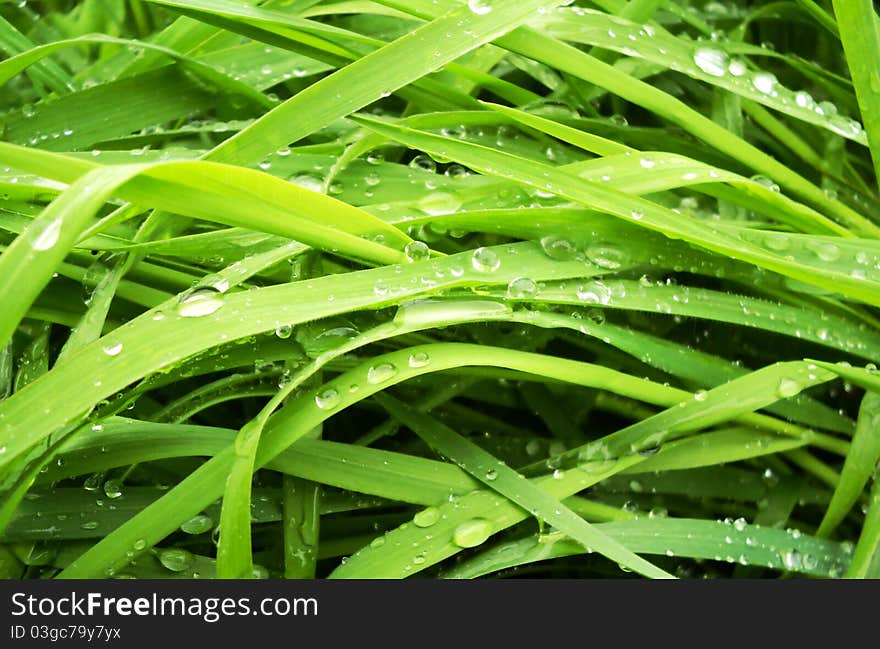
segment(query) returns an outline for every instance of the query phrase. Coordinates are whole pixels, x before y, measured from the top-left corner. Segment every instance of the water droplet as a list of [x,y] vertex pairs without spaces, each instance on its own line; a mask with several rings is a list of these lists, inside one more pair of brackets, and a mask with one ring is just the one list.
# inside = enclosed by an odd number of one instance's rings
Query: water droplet
[[380,536],[373,539],[370,544],[370,547],[375,548],[383,547],[386,541],[384,536]]
[[315,402],[318,408],[328,410],[337,406],[340,400],[339,392],[333,388],[328,388],[315,395]]
[[119,480],[112,479],[105,482],[103,488],[104,493],[108,498],[115,499],[121,497],[123,494],[122,485]]
[[83,484],[84,490],[93,492],[97,491],[101,488],[103,479],[103,475],[100,473],[94,473],[87,477]]
[[281,339],[286,339],[290,337],[294,328],[289,324],[280,324],[275,329],[275,336]]
[[512,299],[528,299],[534,297],[537,292],[537,284],[533,279],[523,276],[512,278],[507,287],[507,296]]
[[607,285],[599,281],[593,281],[578,286],[576,293],[577,298],[584,303],[608,305],[610,303],[612,295],[611,290]]
[[221,292],[212,287],[197,287],[186,292],[181,295],[178,301],[177,308],[177,313],[182,317],[200,317],[212,314],[223,306],[224,300]]
[[195,558],[192,553],[184,549],[174,548],[166,549],[159,552],[158,557],[160,562],[165,568],[174,572],[181,572],[189,569],[193,565]]
[[802,90],[795,93],[795,101],[796,105],[802,108],[807,108],[811,109],[815,106],[815,102],[812,96],[807,92]]
[[737,531],[744,531],[747,525],[747,522],[745,518],[739,517],[734,522],[734,526]]
[[80,524],[81,529],[89,531],[97,529],[99,525],[97,521],[87,521]]
[[187,534],[196,535],[204,533],[211,530],[214,525],[214,521],[208,516],[201,514],[193,517],[180,525],[180,530]]
[[586,249],[586,255],[589,260],[597,266],[604,269],[613,270],[619,269],[627,260],[627,256],[623,249],[614,244],[601,242],[592,244]]
[[830,242],[818,241],[813,241],[808,244],[809,249],[816,254],[817,257],[823,261],[830,262],[837,260],[840,255],[840,248],[835,244]]
[[799,393],[801,389],[800,384],[795,380],[788,378],[783,378],[779,383],[776,390],[777,397],[782,398],[789,398]]
[[541,238],[540,243],[542,249],[546,255],[552,259],[560,261],[568,261],[575,257],[577,250],[573,243],[567,239],[553,235],[549,235]]
[[468,0],[468,9],[475,14],[480,15],[484,15],[490,13],[492,8],[490,4],[484,0]]
[[47,224],[35,235],[31,241],[31,248],[38,251],[43,251],[51,249],[58,242],[61,232],[62,220],[59,218],[51,221]]
[[408,365],[412,368],[419,368],[427,366],[430,362],[430,358],[426,352],[414,352],[409,356],[408,361]]
[[111,356],[115,356],[119,354],[123,348],[123,344],[120,342],[111,342],[113,341],[105,343],[102,347],[102,350],[106,355]]
[[370,367],[367,374],[367,381],[371,384],[377,384],[389,380],[397,374],[397,369],[392,363],[382,363],[371,367]]
[[789,237],[780,233],[771,233],[765,235],[763,241],[765,247],[776,252],[782,252],[790,248],[791,243]]
[[759,72],[752,77],[752,84],[755,88],[755,89],[764,94],[770,94],[774,89],[777,83],[777,79],[773,74],[765,72]]
[[433,192],[420,199],[416,205],[418,209],[427,214],[432,215],[439,215],[448,214],[456,212],[462,203],[461,199],[450,193],[446,192]]
[[420,170],[432,173],[436,173],[436,164],[434,160],[425,154],[419,154],[408,163],[411,168]]
[[427,244],[421,241],[412,241],[405,246],[404,251],[407,259],[411,262],[416,262],[425,260],[430,257],[430,249]]
[[485,479],[489,481],[494,481],[498,476],[498,472],[493,469],[489,469],[485,474]]
[[737,77],[742,77],[747,73],[748,69],[746,62],[744,60],[736,58],[736,59],[731,60],[728,66],[728,71],[732,76]]
[[500,267],[501,261],[497,254],[494,250],[484,247],[480,247],[473,251],[471,258],[472,267],[479,272],[494,272]]
[[795,571],[801,569],[803,566],[802,556],[798,550],[794,549],[790,550],[786,550],[781,554],[782,562],[786,569]]
[[708,396],[708,392],[705,390],[697,390],[694,394],[694,399],[697,401],[702,402],[706,400]]
[[135,551],[140,551],[146,548],[147,544],[146,540],[142,539],[139,539],[134,542],[133,547]]
[[656,167],[656,163],[652,156],[643,156],[639,162],[641,167],[646,169],[650,169]]
[[435,507],[429,507],[418,512],[417,512],[413,518],[413,524],[418,527],[423,528],[429,527],[435,524],[440,519],[441,513],[439,509]]
[[695,50],[693,57],[694,62],[698,68],[707,74],[717,77],[721,77],[725,75],[727,68],[729,58],[726,52],[714,48],[704,47],[700,47]]
[[298,186],[311,191],[319,193],[323,193],[324,186],[324,182],[323,178],[316,175],[306,173],[308,174],[299,174],[294,176],[289,179],[290,182]]
[[463,522],[456,527],[453,534],[453,542],[460,547],[465,548],[469,548],[478,546],[485,542],[491,535],[493,531],[493,524],[488,520],[480,518],[476,518]]

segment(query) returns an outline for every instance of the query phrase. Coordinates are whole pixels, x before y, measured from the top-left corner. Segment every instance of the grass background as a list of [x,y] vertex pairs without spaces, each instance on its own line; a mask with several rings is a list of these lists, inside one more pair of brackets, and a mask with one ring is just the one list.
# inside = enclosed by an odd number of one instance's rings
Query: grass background
[[6,578],[496,578],[505,577],[880,578],[880,396],[880,269],[878,163],[880,152],[880,41],[876,11],[868,1],[534,0],[430,1],[30,0],[0,3],[0,575]]

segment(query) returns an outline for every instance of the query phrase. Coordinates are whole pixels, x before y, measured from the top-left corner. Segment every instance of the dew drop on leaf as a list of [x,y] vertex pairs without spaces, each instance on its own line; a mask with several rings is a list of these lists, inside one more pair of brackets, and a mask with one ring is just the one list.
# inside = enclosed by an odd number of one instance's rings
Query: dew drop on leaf
[[186,292],[181,295],[178,301],[177,308],[177,313],[182,317],[200,317],[212,314],[221,308],[225,302],[222,293],[213,287],[197,287]]
[[478,546],[485,542],[491,535],[493,531],[493,524],[488,520],[480,518],[474,518],[466,521],[458,525],[453,532],[453,542],[460,547],[465,548],[469,548]]

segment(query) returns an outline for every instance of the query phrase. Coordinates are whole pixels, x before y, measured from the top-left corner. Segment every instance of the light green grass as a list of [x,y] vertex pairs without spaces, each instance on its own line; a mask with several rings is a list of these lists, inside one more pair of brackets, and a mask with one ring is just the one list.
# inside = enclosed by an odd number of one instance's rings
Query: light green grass
[[869,2],[797,1],[785,5],[798,21],[778,21],[761,2],[641,1],[383,0],[376,2],[35,1],[0,4],[0,577],[14,578],[500,578],[504,577],[863,578],[880,576],[877,413],[880,390],[880,232],[877,15]]

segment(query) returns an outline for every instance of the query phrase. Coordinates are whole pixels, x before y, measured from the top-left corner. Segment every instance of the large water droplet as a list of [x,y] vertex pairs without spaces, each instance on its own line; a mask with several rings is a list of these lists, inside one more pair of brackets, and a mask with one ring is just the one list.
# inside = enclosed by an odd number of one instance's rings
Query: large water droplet
[[418,527],[423,528],[432,526],[440,519],[441,513],[439,509],[435,507],[429,507],[420,511],[413,516],[413,524]]
[[121,352],[123,348],[123,343],[114,341],[110,341],[102,345],[102,350],[106,355],[111,356],[116,356]]
[[475,14],[480,15],[484,15],[489,13],[492,9],[491,5],[485,0],[468,0],[468,9]]
[[195,516],[181,524],[180,530],[188,534],[195,535],[204,533],[211,530],[213,528],[214,522],[210,517],[202,514]]
[[200,317],[212,314],[221,308],[225,302],[222,293],[213,287],[197,287],[186,292],[181,295],[178,301],[177,308],[177,313],[182,317]]
[[725,51],[708,47],[700,47],[695,50],[693,57],[694,62],[698,68],[707,74],[717,77],[721,77],[725,75],[729,58]]
[[372,384],[376,384],[381,383],[390,379],[396,375],[398,370],[392,363],[382,363],[370,367],[367,374],[367,381]]
[[453,542],[460,547],[465,548],[469,548],[478,546],[485,542],[491,535],[493,531],[493,525],[488,519],[476,518],[464,522],[458,525],[455,529],[453,535]]
[[436,172],[436,164],[434,160],[425,154],[419,154],[412,159],[408,165],[412,168],[432,173]]
[[338,390],[332,388],[328,388],[315,395],[315,402],[318,408],[328,410],[337,406],[340,400],[340,396]]
[[427,366],[430,362],[430,356],[425,352],[419,351],[411,354],[408,359],[408,365],[412,368],[419,368]]
[[583,302],[590,304],[598,304],[607,305],[610,303],[612,294],[610,288],[605,284],[599,281],[592,281],[578,286],[576,293],[578,299]]
[[535,281],[528,277],[516,277],[509,282],[507,289],[507,296],[512,299],[528,299],[534,297],[537,291],[537,285]]
[[627,256],[623,249],[614,244],[601,242],[592,244],[586,249],[586,257],[593,263],[601,268],[612,270],[618,269],[627,261]]
[[103,491],[107,497],[113,499],[121,497],[123,494],[122,484],[119,480],[111,479],[104,482]]
[[461,199],[447,192],[433,192],[428,194],[418,201],[417,205],[418,209],[430,215],[442,215],[456,212],[462,203]]
[[765,72],[759,72],[752,77],[752,84],[755,88],[755,89],[764,94],[770,94],[774,89],[777,83],[777,79],[773,74]]
[[494,272],[500,267],[501,263],[500,259],[494,250],[484,247],[480,247],[473,251],[471,258],[472,267],[479,272]]
[[577,251],[573,243],[567,239],[553,235],[549,235],[544,237],[540,240],[540,244],[545,254],[552,259],[561,261],[565,261],[573,259]]
[[416,262],[428,259],[430,256],[430,248],[423,241],[412,241],[405,246],[404,251],[407,260],[411,262]]
[[61,219],[54,219],[43,227],[34,237],[31,241],[31,246],[34,250],[43,251],[51,249],[57,242],[60,236],[62,223]]
[[783,378],[779,383],[776,390],[777,397],[782,398],[788,398],[794,396],[800,392],[801,388],[800,384],[796,381],[790,378]]
[[194,562],[195,557],[192,553],[184,549],[175,548],[171,548],[160,551],[158,557],[160,562],[165,568],[174,572],[181,572],[189,569]]

